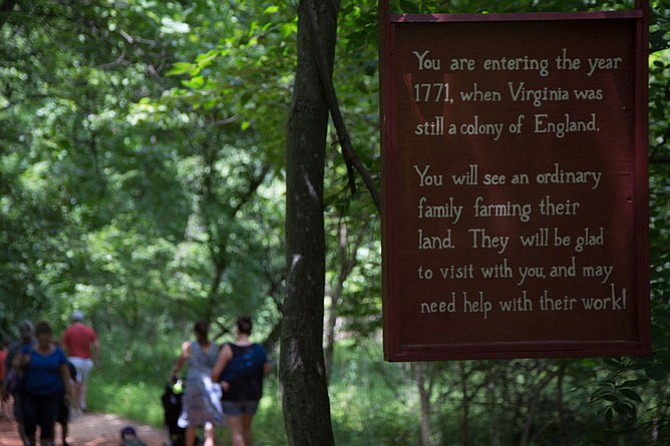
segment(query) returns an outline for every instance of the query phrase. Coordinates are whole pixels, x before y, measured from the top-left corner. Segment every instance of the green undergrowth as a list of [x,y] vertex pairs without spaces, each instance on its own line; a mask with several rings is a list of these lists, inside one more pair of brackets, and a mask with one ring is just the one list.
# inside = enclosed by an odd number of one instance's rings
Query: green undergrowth
[[[381,362],[381,347],[373,342],[354,345],[345,343],[338,347],[329,390],[333,428],[336,444],[353,446],[373,444],[407,446],[416,444],[416,411],[412,409],[416,403],[411,391],[403,385],[396,366]],[[162,355],[155,352],[134,352],[133,357],[138,360],[122,363],[108,363],[100,370],[94,371],[89,388],[89,409],[94,412],[111,413],[142,423],[164,428],[163,409],[161,401],[170,368],[174,360],[174,351],[167,349]],[[254,446],[282,446],[287,444],[285,433],[278,373],[276,369],[265,381],[264,396],[254,420]],[[217,445],[229,446],[228,430],[220,427],[217,431]]]

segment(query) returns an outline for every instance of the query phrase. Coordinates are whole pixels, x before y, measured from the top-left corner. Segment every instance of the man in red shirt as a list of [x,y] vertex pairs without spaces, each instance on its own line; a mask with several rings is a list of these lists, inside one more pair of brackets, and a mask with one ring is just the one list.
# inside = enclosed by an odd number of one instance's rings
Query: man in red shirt
[[93,366],[98,364],[100,348],[96,332],[90,327],[84,324],[83,319],[83,314],[79,311],[75,311],[71,318],[72,323],[64,332],[62,344],[67,350],[69,360],[75,367],[77,371],[77,379],[75,385],[75,395],[78,403],[78,407],[73,409],[81,411],[86,410],[86,397],[87,385]]

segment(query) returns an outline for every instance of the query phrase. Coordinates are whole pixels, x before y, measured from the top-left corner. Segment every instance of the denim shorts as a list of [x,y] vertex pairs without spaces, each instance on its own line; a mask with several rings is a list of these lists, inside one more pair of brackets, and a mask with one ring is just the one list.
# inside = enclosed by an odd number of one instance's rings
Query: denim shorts
[[230,416],[237,416],[246,414],[249,415],[254,415],[258,409],[259,401],[245,401],[239,402],[222,400],[222,409],[224,414]]

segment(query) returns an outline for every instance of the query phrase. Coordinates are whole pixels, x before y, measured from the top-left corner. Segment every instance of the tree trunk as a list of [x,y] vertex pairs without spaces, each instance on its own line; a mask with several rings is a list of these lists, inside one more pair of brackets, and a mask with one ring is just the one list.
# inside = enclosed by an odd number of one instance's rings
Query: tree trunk
[[462,417],[460,429],[460,438],[462,446],[469,446],[470,444],[469,438],[470,438],[469,426],[470,406],[470,395],[468,382],[469,380],[469,374],[466,370],[466,366],[464,362],[459,362],[459,373],[462,396],[462,402],[461,407],[462,413]]
[[557,379],[556,390],[556,400],[558,424],[558,429],[560,442],[560,446],[567,446],[567,435],[565,423],[565,405],[563,395],[563,391],[564,379],[567,367],[564,363],[559,368]]
[[[488,372],[487,376],[488,386],[488,405],[490,413],[490,444],[493,446],[498,446],[502,445],[502,438],[499,402],[504,402],[504,398],[499,399],[497,395],[498,391],[497,386],[498,380],[496,376],[496,367],[492,367]],[[502,381],[507,383],[507,380]]]
[[431,441],[432,433],[430,423],[431,405],[430,401],[431,393],[431,384],[426,382],[425,372],[426,366],[424,363],[416,362],[418,363],[413,363],[414,375],[420,398],[421,415],[420,432],[420,446],[429,446],[433,443]]
[[[315,0],[302,0],[299,7],[298,58],[292,104],[288,123],[286,163],[287,169],[286,245],[287,251],[287,294],[284,306],[280,361],[280,371],[283,388],[283,400],[284,418],[288,444],[292,446],[334,446],[322,342],[323,332],[325,269],[325,247],[323,201],[323,184],[328,112],[317,64],[326,61],[328,72],[332,74],[338,10],[338,1],[332,0],[311,3]],[[309,26],[315,26],[320,32],[311,34]],[[323,48],[324,54],[315,53],[314,48]],[[317,23],[310,22],[312,13],[316,15]],[[312,42],[311,35],[317,36],[320,42]]]
[[339,270],[335,284],[331,288],[331,303],[326,325],[325,330],[325,360],[327,376],[330,379],[333,361],[337,319],[338,315],[338,305],[344,293],[344,285],[357,263],[357,253],[358,249],[362,243],[367,230],[367,225],[361,225],[358,229],[358,233],[354,241],[350,243],[349,236],[349,227],[344,219],[340,219],[338,230],[339,237],[338,242],[338,266]]

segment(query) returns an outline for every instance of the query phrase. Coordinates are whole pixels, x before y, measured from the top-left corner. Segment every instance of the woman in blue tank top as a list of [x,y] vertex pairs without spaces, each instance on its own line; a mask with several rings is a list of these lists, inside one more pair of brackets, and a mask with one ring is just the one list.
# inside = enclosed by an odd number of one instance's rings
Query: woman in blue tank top
[[40,426],[40,442],[42,446],[52,445],[54,440],[54,428],[57,413],[65,395],[71,396],[72,392],[65,353],[52,341],[52,331],[48,322],[40,321],[35,327],[37,342],[23,347],[22,353],[18,359],[19,365],[24,374],[24,390],[22,397],[23,418],[26,436],[31,445],[35,445],[37,426]]

